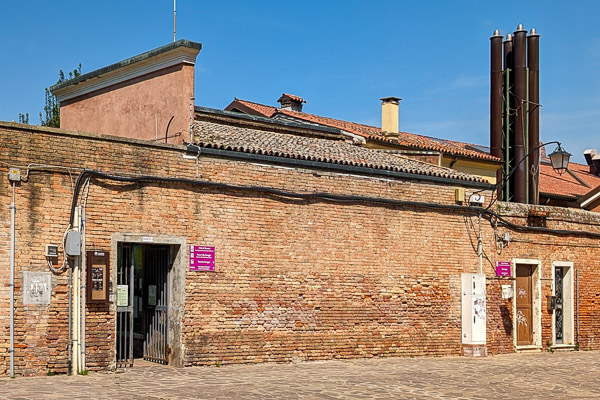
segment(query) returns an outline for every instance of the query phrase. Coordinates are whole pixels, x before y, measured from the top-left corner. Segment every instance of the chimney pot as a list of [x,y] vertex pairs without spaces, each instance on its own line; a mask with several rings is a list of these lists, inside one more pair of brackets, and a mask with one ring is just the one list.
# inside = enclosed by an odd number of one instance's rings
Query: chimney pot
[[282,109],[294,111],[298,112],[302,112],[303,104],[307,102],[299,96],[294,95],[285,93],[284,92],[278,100],[276,101],[280,103]]
[[380,99],[382,103],[382,124],[381,129],[384,133],[386,137],[397,137],[399,130],[399,104],[402,99],[397,97],[385,97]]
[[600,169],[598,169],[598,161],[600,161],[600,157],[596,149],[586,149],[583,154],[587,164],[588,164],[589,168],[591,174],[598,175],[600,174]]
[[592,157],[593,166],[595,170],[595,174],[598,176],[600,176],[600,154],[597,154]]

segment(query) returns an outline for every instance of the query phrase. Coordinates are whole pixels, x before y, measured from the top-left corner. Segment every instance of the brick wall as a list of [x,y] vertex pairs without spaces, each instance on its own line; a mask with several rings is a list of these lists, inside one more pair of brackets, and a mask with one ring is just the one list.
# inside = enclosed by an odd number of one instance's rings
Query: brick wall
[[[418,207],[297,200],[255,193],[216,189],[174,183],[130,184],[93,179],[87,203],[86,248],[110,250],[112,233],[183,236],[188,244],[216,246],[217,273],[186,272],[182,328],[183,365],[244,362],[285,361],[402,355],[459,355],[461,351],[461,272],[477,272],[477,217],[464,212]],[[96,169],[108,172],[180,177],[246,185],[261,185],[301,192],[317,191],[454,204],[454,185],[442,185],[425,181],[380,179],[310,169],[292,168],[203,156],[196,167],[195,161],[182,158],[184,148],[172,145],[154,145],[133,140],[2,123],[0,127],[0,166],[36,164]],[[36,374],[67,371],[68,273],[54,275],[51,306],[23,306],[21,296],[22,271],[48,271],[43,253],[45,243],[60,243],[68,222],[73,184],[79,171],[47,166],[44,171],[34,171],[17,188],[16,373]],[[514,241],[498,255],[491,224],[483,219],[484,271],[488,276],[488,348],[490,353],[513,352],[512,301],[501,299],[500,285],[513,281],[493,278],[495,261],[522,258],[538,259],[542,264],[542,278],[550,278],[552,260],[572,261],[580,279],[580,347],[599,349],[600,319],[598,261],[598,240],[584,237],[515,231],[499,226],[499,232],[510,231]],[[115,305],[87,307],[87,360],[89,370],[114,367]],[[548,226],[558,228],[600,231],[598,214],[549,208]],[[7,179],[1,180],[0,204],[0,273],[8,278],[10,188]],[[0,320],[0,374],[8,367],[8,285],[0,286]],[[526,207],[501,204],[499,210],[513,222],[526,223]],[[551,337],[551,317],[542,298],[543,344]],[[542,280],[542,291],[547,295],[550,280]]]

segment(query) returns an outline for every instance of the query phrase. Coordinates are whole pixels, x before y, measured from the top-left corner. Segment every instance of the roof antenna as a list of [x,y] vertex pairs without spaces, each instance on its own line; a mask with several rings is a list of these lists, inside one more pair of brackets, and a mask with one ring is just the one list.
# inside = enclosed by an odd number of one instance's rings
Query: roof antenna
[[176,0],[173,0],[174,9],[173,14],[173,42],[177,41],[176,40]]

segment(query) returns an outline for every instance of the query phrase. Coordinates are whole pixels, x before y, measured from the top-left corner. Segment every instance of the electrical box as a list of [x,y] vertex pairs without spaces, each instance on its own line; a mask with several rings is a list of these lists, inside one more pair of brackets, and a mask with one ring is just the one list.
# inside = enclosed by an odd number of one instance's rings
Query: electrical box
[[480,194],[471,194],[469,197],[469,203],[472,204],[483,205],[485,201],[485,196]]
[[458,203],[463,203],[465,199],[465,192],[464,188],[456,188],[455,191],[455,202]]
[[65,252],[70,256],[81,256],[81,236],[80,232],[76,231],[68,231],[65,242]]
[[10,167],[8,171],[8,177],[9,181],[14,182],[19,182],[21,179],[21,172],[19,168]]
[[109,252],[103,251],[86,251],[87,275],[87,290],[86,297],[88,303],[109,303],[109,287],[110,279],[109,256]]
[[45,247],[45,257],[52,258],[57,258],[58,256],[58,247],[57,245],[47,244]]
[[461,277],[462,283],[462,344],[486,344],[486,278],[485,274],[479,274],[463,273]]

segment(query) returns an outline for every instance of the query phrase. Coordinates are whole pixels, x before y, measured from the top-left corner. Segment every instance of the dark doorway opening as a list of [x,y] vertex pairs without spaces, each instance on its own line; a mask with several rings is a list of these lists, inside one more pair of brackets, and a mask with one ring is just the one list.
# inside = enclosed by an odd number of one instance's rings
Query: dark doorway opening
[[[170,351],[168,344],[168,317],[169,289],[168,285],[171,255],[170,246],[130,243],[119,243],[118,248],[117,281],[118,288],[117,299],[117,366],[133,366],[133,359],[142,359],[167,365]],[[122,293],[119,299],[119,289]],[[124,297],[127,291],[127,301]]]

